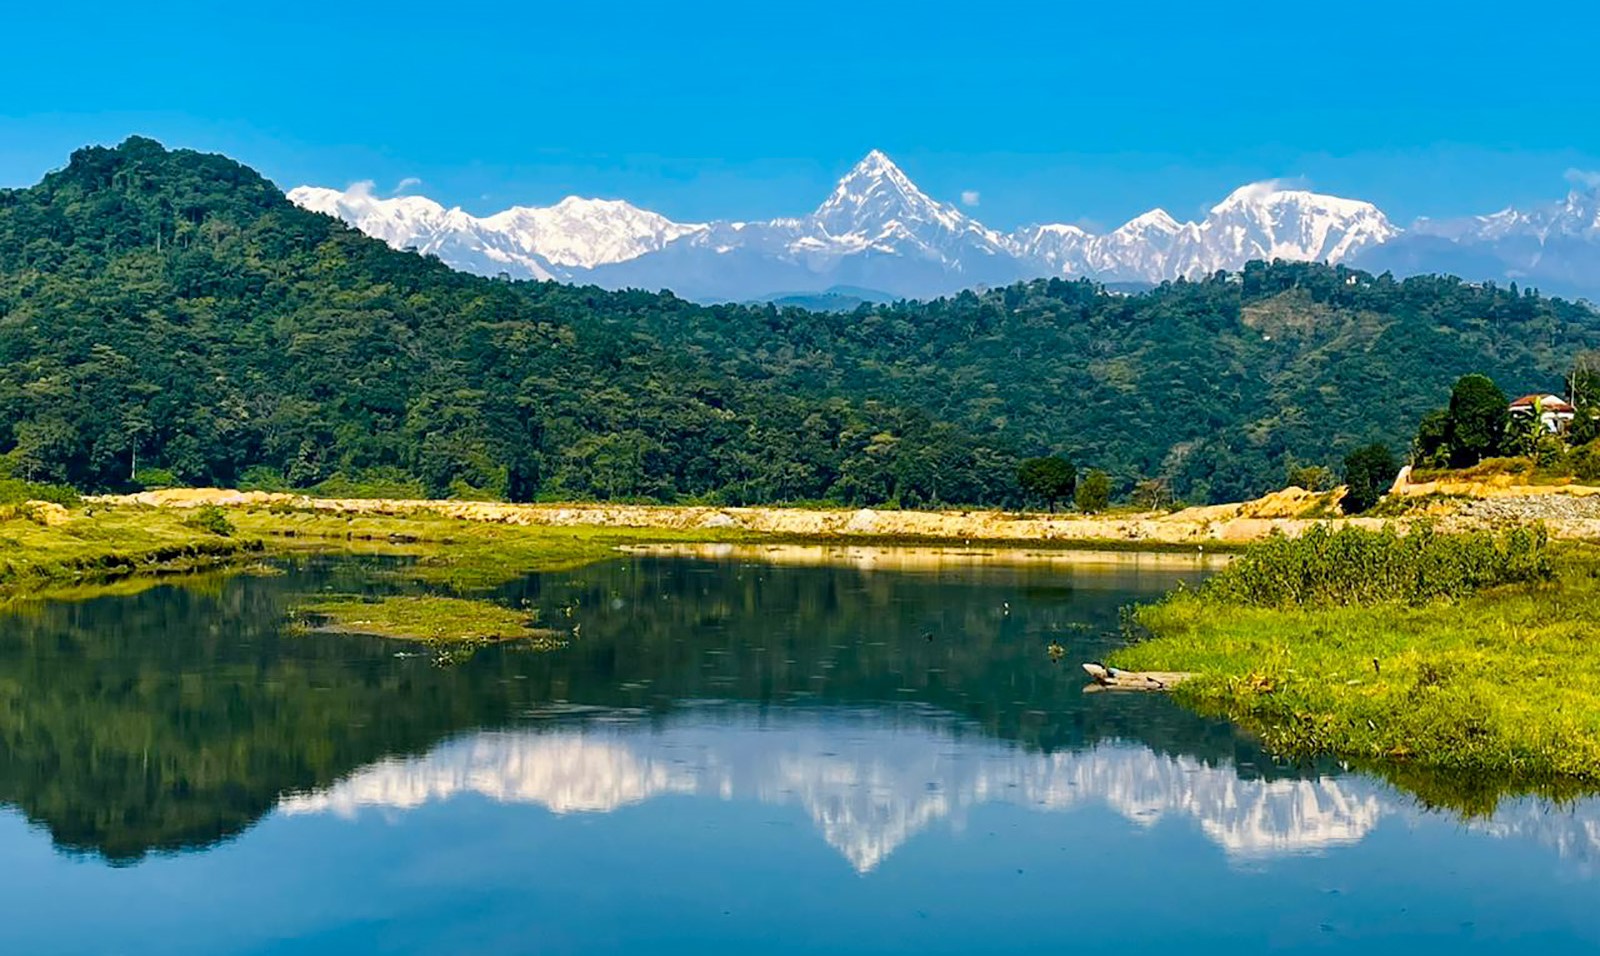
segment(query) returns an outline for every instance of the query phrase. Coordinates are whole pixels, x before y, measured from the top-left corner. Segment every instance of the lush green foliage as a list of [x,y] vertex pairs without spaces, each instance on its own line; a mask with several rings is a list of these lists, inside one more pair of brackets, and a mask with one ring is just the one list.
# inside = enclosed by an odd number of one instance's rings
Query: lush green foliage
[[1528,483],[1575,478],[1586,482],[1600,479],[1600,354],[1580,353],[1566,377],[1573,410],[1572,420],[1553,433],[1544,419],[1545,407],[1537,400],[1530,411],[1509,412],[1504,394],[1492,380],[1477,374],[1462,377],[1455,386],[1449,407],[1423,416],[1411,445],[1416,477],[1442,477],[1452,468],[1457,478],[1473,478],[1511,474]]
[[1347,491],[1342,503],[1345,513],[1357,514],[1370,510],[1390,488],[1400,469],[1387,445],[1374,443],[1355,450],[1345,457],[1343,475]]
[[1071,461],[1060,456],[1028,458],[1021,462],[1018,468],[1018,485],[1026,499],[1043,502],[1053,511],[1058,501],[1072,498],[1077,486],[1077,470]]
[[1277,534],[1251,547],[1203,587],[1202,596],[1216,604],[1264,607],[1358,605],[1397,601],[1415,604],[1438,598],[1460,598],[1492,586],[1547,580],[1551,575],[1547,533],[1542,526],[1513,528],[1497,535],[1488,531],[1444,536],[1422,523],[1404,535],[1390,527],[1376,533],[1347,525],[1336,531],[1318,524],[1296,538]]
[[[1508,585],[1453,600],[1414,605],[1395,600],[1361,606],[1257,607],[1215,600],[1201,589],[1138,610],[1136,619],[1157,636],[1112,656],[1117,665],[1135,669],[1190,670],[1201,676],[1179,687],[1179,696],[1202,710],[1244,722],[1278,753],[1299,756],[1328,754],[1375,763],[1391,772],[1404,767],[1447,771],[1460,781],[1482,789],[1476,810],[1490,809],[1498,789],[1508,785],[1560,791],[1562,779],[1600,780],[1600,644],[1593,637],[1600,625],[1600,566],[1592,552],[1559,552],[1554,581]],[[1427,787],[1432,797],[1456,804],[1468,790],[1446,793]]]
[[75,490],[67,486],[35,483],[12,479],[0,479],[0,505],[13,504],[29,501],[44,501],[65,506],[76,506],[80,501],[80,497]]
[[1114,295],[1088,281],[1043,280],[926,303],[867,304],[847,314],[761,306],[696,306],[669,295],[478,279],[363,237],[330,219],[294,208],[274,185],[234,162],[134,139],[115,149],[86,149],[34,188],[0,192],[0,456],[16,477],[97,489],[135,486],[138,475],[193,484],[363,487],[412,483],[430,495],[775,502],[813,500],[879,504],[1016,503],[1017,455],[1055,447],[1109,472],[1115,494],[1154,478],[1186,500],[1242,499],[1274,487],[1289,461],[1332,466],[1328,450],[1403,439],[1410,422],[1381,410],[1435,404],[1455,374],[1471,368],[1532,386],[1560,371],[1560,358],[1600,344],[1600,320],[1587,307],[1439,277],[1396,280],[1313,264],[1253,263],[1239,275],[1168,284],[1144,295]]
[[1453,388],[1447,412],[1446,440],[1450,464],[1455,467],[1467,467],[1498,453],[1503,444],[1508,424],[1507,396],[1489,377],[1479,374],[1470,374],[1459,379]]
[[[1292,465],[1288,468],[1286,486],[1291,487],[1298,487],[1307,491],[1324,492],[1332,490],[1339,482],[1331,468],[1318,465]],[[1346,460],[1348,465],[1348,455]]]
[[225,537],[231,536],[236,529],[226,512],[216,505],[206,505],[199,508],[184,521],[187,525],[210,534]]
[[34,509],[16,505],[0,505],[0,601],[46,588],[99,583],[135,576],[164,574],[218,565],[263,548],[260,541],[249,536],[220,537],[193,525],[183,513],[156,509],[108,508],[83,509],[46,520]]
[[1079,510],[1089,514],[1103,512],[1110,504],[1111,490],[1110,476],[1103,470],[1096,469],[1088,472],[1077,486],[1075,497],[1075,503]]

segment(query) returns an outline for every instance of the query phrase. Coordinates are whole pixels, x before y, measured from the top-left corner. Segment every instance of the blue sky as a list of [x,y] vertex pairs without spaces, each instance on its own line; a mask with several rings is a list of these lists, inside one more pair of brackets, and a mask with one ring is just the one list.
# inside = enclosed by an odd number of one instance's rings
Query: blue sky
[[32,4],[5,15],[10,41],[0,63],[0,185],[28,185],[85,142],[113,143],[133,132],[241,158],[285,186],[375,180],[382,191],[415,177],[419,191],[476,212],[554,201],[569,193],[626,198],[679,219],[753,218],[806,212],[867,149],[884,148],[931,194],[949,200],[976,191],[978,217],[999,228],[1041,220],[1115,224],[1155,204],[1191,217],[1245,181],[1282,177],[1378,203],[1398,219],[1484,211],[1562,196],[1568,170],[1600,170],[1599,3],[1461,2],[1193,3],[728,3],[316,4]]

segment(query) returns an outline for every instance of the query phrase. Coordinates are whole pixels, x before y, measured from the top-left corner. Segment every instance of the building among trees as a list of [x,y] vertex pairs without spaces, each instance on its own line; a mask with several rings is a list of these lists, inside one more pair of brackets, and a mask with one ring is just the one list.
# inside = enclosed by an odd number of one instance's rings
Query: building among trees
[[1561,397],[1553,394],[1530,394],[1517,399],[1508,404],[1508,414],[1516,419],[1537,416],[1550,434],[1565,434],[1570,428],[1576,416],[1576,408]]

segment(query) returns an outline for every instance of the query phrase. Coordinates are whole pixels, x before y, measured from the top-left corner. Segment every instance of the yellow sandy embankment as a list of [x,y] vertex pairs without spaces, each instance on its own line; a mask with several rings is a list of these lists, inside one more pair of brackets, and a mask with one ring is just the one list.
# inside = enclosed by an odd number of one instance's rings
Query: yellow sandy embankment
[[1425,497],[1434,496],[1477,499],[1550,495],[1563,495],[1584,498],[1600,495],[1600,487],[1580,484],[1571,479],[1537,484],[1527,483],[1521,475],[1499,474],[1473,477],[1469,473],[1414,483],[1411,479],[1412,468],[1405,466],[1398,475],[1389,493],[1409,497]]
[[[725,529],[808,538],[893,538],[983,542],[1099,542],[1112,541],[1202,545],[1207,542],[1245,542],[1259,539],[1274,530],[1296,535],[1318,520],[1302,516],[1329,502],[1329,497],[1291,488],[1251,502],[1192,508],[1172,513],[1158,512],[1096,516],[976,511],[813,510],[809,509],[591,504],[542,505],[393,499],[328,499],[281,493],[243,492],[221,489],[172,489],[98,498],[99,502],[183,508],[206,505],[264,507],[275,505],[353,515],[406,515],[425,510],[444,517],[516,525],[575,526],[675,529]],[[1364,526],[1378,528],[1383,522],[1372,519],[1343,519]]]

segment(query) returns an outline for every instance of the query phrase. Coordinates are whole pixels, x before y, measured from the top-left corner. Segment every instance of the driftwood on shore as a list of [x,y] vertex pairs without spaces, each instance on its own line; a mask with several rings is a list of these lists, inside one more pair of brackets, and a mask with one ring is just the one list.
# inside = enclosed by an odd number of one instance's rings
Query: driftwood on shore
[[1081,666],[1095,683],[1085,688],[1086,691],[1108,690],[1165,691],[1194,675],[1186,672],[1135,672],[1109,667],[1096,662],[1088,662]]

